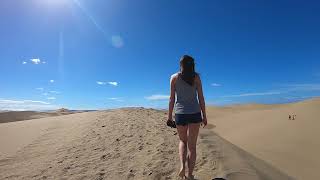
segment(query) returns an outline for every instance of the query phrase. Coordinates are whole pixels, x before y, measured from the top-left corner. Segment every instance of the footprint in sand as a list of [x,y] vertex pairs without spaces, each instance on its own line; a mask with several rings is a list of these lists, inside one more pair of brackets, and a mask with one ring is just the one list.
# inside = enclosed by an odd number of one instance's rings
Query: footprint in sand
[[100,158],[100,159],[105,160],[107,157],[107,155],[102,155]]
[[96,180],[103,180],[105,178],[103,178],[105,174],[106,173],[101,172],[99,173],[98,174],[98,178],[97,176]]
[[212,124],[207,124],[206,128],[210,129],[214,129],[216,126]]

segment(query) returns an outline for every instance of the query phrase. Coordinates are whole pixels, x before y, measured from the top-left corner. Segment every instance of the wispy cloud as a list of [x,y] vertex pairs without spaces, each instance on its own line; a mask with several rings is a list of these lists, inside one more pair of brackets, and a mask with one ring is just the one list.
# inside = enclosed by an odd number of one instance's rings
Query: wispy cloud
[[270,91],[272,92],[259,92],[247,93],[232,95],[221,96],[224,97],[242,97],[255,96],[259,96],[274,95],[281,94],[282,92],[273,91],[275,92]]
[[110,81],[110,82],[107,83],[113,86],[118,86],[118,82],[114,82]]
[[0,104],[11,103],[21,104],[28,103],[36,103],[45,105],[49,105],[50,103],[42,101],[28,100],[12,100],[4,99],[0,99]]
[[56,91],[49,91],[49,93],[56,94],[60,94],[62,92]]
[[54,109],[58,108],[56,106],[51,104],[48,102],[32,100],[20,100],[4,99],[0,99],[0,110],[38,110],[47,110]]
[[36,90],[43,91],[45,89],[41,87],[38,88],[36,88]]
[[46,99],[51,100],[55,100],[57,98],[53,97],[49,97]]
[[170,96],[169,95],[165,95],[157,94],[155,95],[153,95],[145,97],[145,99],[150,100],[168,100]]
[[107,99],[110,100],[120,102],[124,102],[124,99],[120,97],[112,97]]
[[41,62],[42,61],[38,58],[34,58],[29,60],[34,64],[40,64]]
[[[41,64],[46,64],[46,61],[43,61],[38,58],[37,58],[28,59],[31,61],[31,63],[36,65]],[[23,66],[24,65],[29,63],[26,61],[22,61]]]
[[99,85],[106,85],[106,82],[99,81],[95,82]]
[[211,86],[218,87],[223,86],[221,84],[215,83],[211,83]]
[[[62,92],[56,91],[46,91],[48,92],[43,92],[42,95],[45,96],[56,94],[60,94]],[[44,88],[36,88],[37,90],[44,91]]]
[[105,82],[101,81],[97,81],[95,82],[99,85],[104,85],[108,84],[114,86],[118,86],[119,83],[114,81]]
[[120,98],[111,97],[113,98],[107,98],[110,100],[116,100]]
[[54,80],[49,80],[50,83],[54,83],[56,81]]

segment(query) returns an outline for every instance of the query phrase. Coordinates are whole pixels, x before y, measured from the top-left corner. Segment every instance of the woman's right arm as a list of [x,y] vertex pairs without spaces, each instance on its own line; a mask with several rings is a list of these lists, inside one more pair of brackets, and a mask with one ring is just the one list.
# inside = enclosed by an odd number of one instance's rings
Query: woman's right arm
[[175,76],[171,76],[170,83],[170,93],[169,104],[169,108],[168,119],[171,120],[172,120],[172,116],[175,100],[175,81],[176,77]]

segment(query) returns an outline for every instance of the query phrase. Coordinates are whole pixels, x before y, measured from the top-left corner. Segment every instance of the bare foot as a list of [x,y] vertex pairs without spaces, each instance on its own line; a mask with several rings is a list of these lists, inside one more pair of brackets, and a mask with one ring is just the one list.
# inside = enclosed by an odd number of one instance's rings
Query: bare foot
[[186,179],[185,173],[185,169],[183,168],[181,168],[178,174],[178,176],[182,178],[182,179]]
[[195,180],[194,177],[194,175],[189,175],[185,178],[187,178],[187,180]]

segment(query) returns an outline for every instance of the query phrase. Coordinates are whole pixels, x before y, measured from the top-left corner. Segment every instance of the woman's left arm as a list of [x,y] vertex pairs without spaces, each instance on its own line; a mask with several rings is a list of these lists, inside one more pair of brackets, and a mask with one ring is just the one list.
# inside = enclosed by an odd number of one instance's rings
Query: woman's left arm
[[202,113],[203,118],[203,122],[204,128],[207,124],[206,109],[205,105],[205,101],[202,88],[202,83],[200,78],[197,74],[196,79],[196,83],[198,95],[199,102]]

